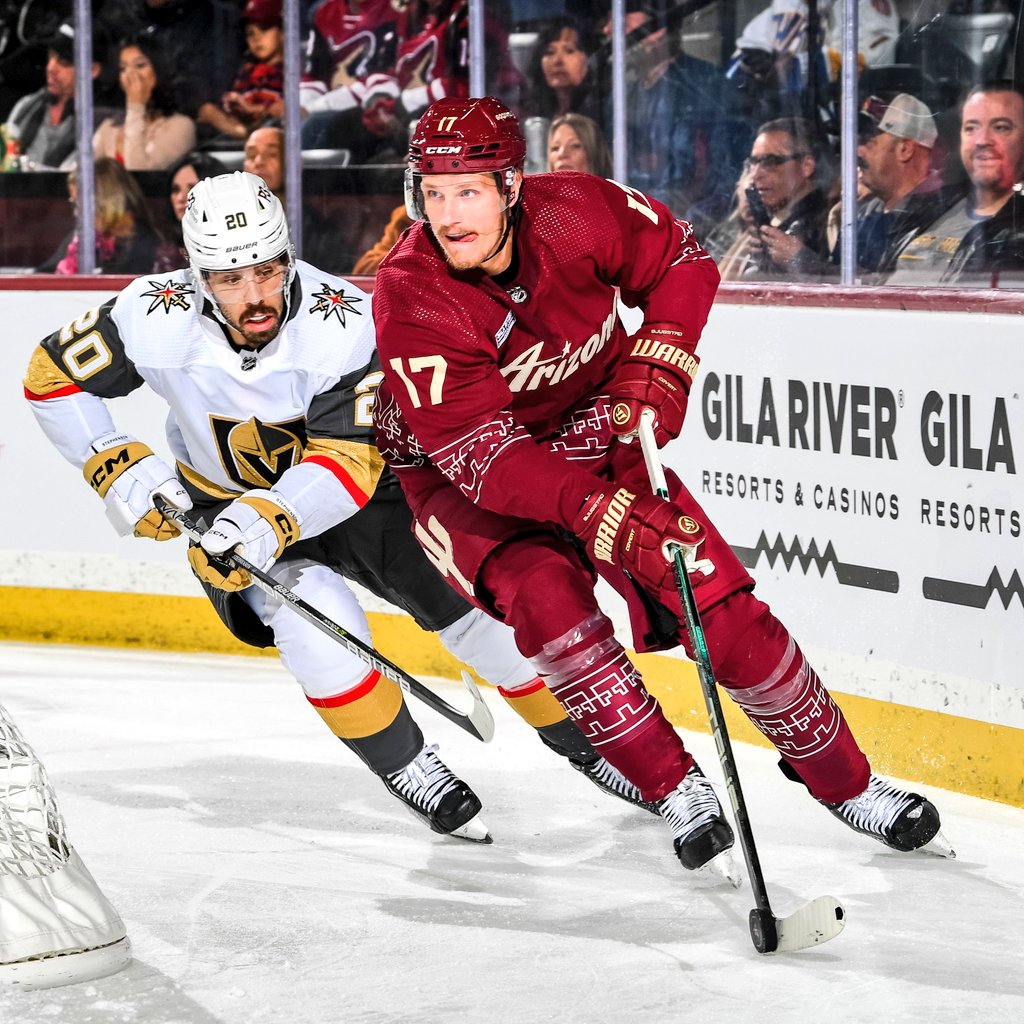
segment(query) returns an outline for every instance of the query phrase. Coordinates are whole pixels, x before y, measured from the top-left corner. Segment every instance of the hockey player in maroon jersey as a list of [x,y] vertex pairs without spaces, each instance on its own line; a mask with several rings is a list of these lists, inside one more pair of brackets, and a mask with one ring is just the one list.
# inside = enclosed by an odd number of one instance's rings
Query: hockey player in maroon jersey
[[[682,544],[719,682],[780,752],[782,769],[850,827],[901,851],[917,850],[936,839],[940,817],[931,802],[873,775],[840,710],[782,623],[753,594],[754,582],[679,479],[671,476],[672,503],[652,496],[635,433],[642,409],[654,409],[659,447],[680,433],[698,357],[694,353],[718,285],[718,271],[685,222],[676,221],[665,206],[622,184],[572,172],[522,177],[525,144],[515,116],[495,98],[440,100],[423,115],[410,145],[406,195],[416,222],[379,268],[373,302],[384,378],[375,410],[378,445],[398,476],[411,506],[420,543],[449,582],[479,606],[513,626],[518,646],[596,749],[632,781],[670,824],[677,857],[691,870],[715,859],[726,873],[734,837],[716,795],[631,664],[592,592],[598,574],[627,600],[637,650],[689,644],[666,550],[667,542]],[[644,311],[643,327],[629,339],[617,316],[618,296]]]

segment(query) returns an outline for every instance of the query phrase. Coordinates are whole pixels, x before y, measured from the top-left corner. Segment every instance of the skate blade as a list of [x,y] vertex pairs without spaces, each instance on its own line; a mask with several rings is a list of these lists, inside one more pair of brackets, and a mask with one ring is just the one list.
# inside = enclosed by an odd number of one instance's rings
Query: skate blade
[[928,843],[921,847],[916,852],[948,859],[956,859],[956,852],[940,830]]
[[730,849],[722,852],[691,872],[692,877],[703,885],[718,885],[724,882],[737,889],[741,887],[743,882],[743,875]]
[[493,844],[493,839],[488,829],[479,816],[475,816],[466,823],[447,834],[453,837],[481,844]]

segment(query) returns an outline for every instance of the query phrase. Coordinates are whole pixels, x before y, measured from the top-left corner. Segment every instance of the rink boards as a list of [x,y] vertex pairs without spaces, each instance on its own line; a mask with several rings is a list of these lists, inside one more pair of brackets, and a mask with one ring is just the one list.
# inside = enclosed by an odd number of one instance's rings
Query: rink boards
[[[758,580],[758,592],[790,626],[841,703],[876,767],[921,782],[1024,806],[1024,603],[1021,563],[1024,492],[1018,473],[1024,453],[1024,354],[1019,339],[1020,311],[1003,295],[968,303],[946,294],[914,302],[913,294],[832,292],[828,307],[810,291],[731,289],[715,307],[705,334],[684,437],[664,453]],[[29,353],[41,337],[109,296],[111,283],[76,279],[53,291],[0,280],[5,322],[15,326],[5,361],[9,401],[0,405],[0,467],[6,496],[0,566],[0,638],[238,652],[186,570],[180,541],[162,545],[117,539],[79,475],[51,449],[18,396]],[[370,602],[377,644],[416,674],[454,674],[454,663],[407,619]],[[676,723],[700,730],[706,715],[692,666],[673,656],[643,657],[644,676]],[[164,407],[146,391],[111,403],[116,424],[162,450]],[[730,706],[730,721],[737,739],[763,741]],[[624,638],[624,619],[611,607]]]

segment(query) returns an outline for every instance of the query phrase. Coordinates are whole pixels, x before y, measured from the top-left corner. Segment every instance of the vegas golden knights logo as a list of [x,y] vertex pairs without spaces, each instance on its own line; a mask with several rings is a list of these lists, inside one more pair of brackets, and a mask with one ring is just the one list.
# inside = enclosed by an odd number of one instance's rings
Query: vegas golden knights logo
[[269,488],[282,476],[284,472],[299,461],[306,441],[305,424],[303,419],[271,424],[261,422],[254,417],[244,421],[211,415],[210,420],[220,459],[228,476],[244,488]]

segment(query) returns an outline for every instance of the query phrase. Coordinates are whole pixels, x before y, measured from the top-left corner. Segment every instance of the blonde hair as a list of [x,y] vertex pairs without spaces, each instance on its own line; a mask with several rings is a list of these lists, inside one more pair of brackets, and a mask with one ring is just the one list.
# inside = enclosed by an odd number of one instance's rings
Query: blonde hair
[[[107,157],[96,158],[94,172],[95,188],[96,232],[117,237],[126,237],[135,233],[137,225],[153,226],[145,199],[133,176],[115,159]],[[68,185],[69,191],[78,189],[78,171],[76,165],[68,172]]]
[[[549,150],[551,140],[556,130],[563,125],[569,127],[578,137],[586,153],[591,173],[601,177],[610,177],[612,173],[611,158],[603,133],[594,120],[584,115],[574,112],[569,112],[553,118],[549,128],[548,137]],[[550,159],[548,168],[550,171]]]

